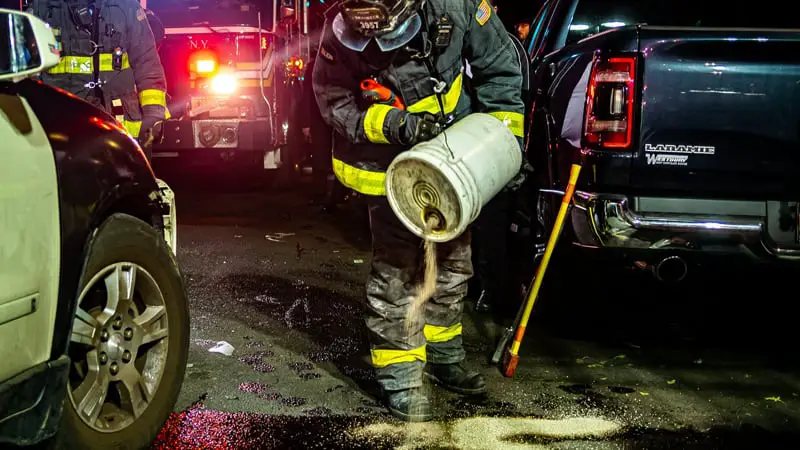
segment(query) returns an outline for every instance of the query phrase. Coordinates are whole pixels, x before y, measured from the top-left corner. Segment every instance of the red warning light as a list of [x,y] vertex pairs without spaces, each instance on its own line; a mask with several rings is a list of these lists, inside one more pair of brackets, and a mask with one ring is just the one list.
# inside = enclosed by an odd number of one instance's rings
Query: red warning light
[[301,77],[303,74],[304,65],[304,61],[301,57],[293,56],[286,63],[286,68],[287,74],[291,77]]

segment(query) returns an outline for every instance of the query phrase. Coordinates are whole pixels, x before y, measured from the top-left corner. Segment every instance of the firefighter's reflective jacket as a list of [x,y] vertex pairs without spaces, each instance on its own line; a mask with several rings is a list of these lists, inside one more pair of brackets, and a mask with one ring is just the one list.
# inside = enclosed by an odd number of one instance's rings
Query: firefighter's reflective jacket
[[[354,52],[341,44],[330,27],[337,12],[335,8],[329,12],[313,76],[314,89],[322,114],[340,135],[334,147],[334,172],[343,184],[365,195],[385,195],[385,170],[397,154],[407,148],[395,140],[398,118],[404,114],[388,105],[365,103],[361,97],[360,82],[371,77],[401,96],[409,113],[430,113],[438,116],[450,124],[473,112],[486,112],[503,120],[518,138],[523,138],[524,121],[521,94],[522,79],[516,53],[502,23],[486,0],[428,0],[421,16],[427,24],[407,48],[391,53],[382,53],[372,45],[363,53]],[[468,93],[464,80],[465,60],[469,62],[473,77]],[[428,48],[433,50],[429,58],[422,58],[426,40],[430,42]],[[445,33],[449,28],[450,36],[437,39],[436,33]]]
[[164,72],[145,10],[134,0],[32,0],[27,10],[50,24],[60,46],[61,60],[59,64],[41,75],[42,81],[70,92],[104,109],[116,117],[134,137],[138,137],[143,123],[145,128],[168,117],[166,106],[166,82]]

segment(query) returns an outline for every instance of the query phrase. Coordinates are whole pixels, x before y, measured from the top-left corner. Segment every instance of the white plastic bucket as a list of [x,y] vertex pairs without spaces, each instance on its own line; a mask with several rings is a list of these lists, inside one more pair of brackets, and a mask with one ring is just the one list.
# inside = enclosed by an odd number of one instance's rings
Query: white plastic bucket
[[[522,156],[517,139],[503,122],[489,114],[475,113],[464,118],[433,140],[421,143],[397,156],[388,169],[386,179],[387,198],[394,212],[402,223],[415,235],[436,242],[447,242],[461,235],[478,216],[482,208],[518,174],[522,163]],[[425,223],[430,214],[439,218],[440,226],[429,235],[425,235]]]

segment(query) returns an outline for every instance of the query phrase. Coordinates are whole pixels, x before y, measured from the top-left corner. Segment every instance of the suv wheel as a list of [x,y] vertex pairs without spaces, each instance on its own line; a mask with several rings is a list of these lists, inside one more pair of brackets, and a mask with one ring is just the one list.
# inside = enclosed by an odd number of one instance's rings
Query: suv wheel
[[149,446],[174,407],[184,375],[188,353],[189,329],[187,297],[175,257],[162,237],[147,223],[127,215],[116,214],[104,222],[98,230],[87,260],[74,320],[69,352],[72,361],[58,442],[68,448],[101,449],[137,449]]

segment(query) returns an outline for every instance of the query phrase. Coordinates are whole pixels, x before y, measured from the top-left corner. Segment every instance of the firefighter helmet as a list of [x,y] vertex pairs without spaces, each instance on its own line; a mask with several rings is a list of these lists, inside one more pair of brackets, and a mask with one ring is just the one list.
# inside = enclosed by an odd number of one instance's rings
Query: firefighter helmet
[[425,0],[344,0],[341,7],[341,11],[334,20],[333,30],[339,40],[347,47],[353,50],[362,51],[366,48],[370,41],[374,39],[382,51],[390,51],[401,47],[411,41],[421,29],[422,20],[418,12],[422,9]]

